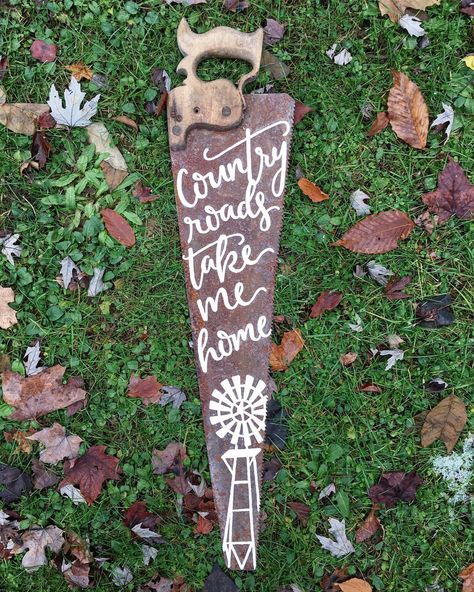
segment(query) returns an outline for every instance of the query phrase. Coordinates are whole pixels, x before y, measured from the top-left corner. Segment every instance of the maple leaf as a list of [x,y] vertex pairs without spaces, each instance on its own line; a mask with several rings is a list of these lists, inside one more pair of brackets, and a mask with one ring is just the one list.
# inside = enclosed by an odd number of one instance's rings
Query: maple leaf
[[115,586],[120,587],[124,587],[133,580],[133,575],[129,568],[125,566],[123,568],[116,566],[112,571],[112,580]]
[[92,80],[93,75],[93,71],[87,66],[80,62],[65,66],[66,70],[70,71],[72,75],[77,81],[81,81],[83,79]]
[[452,452],[467,421],[466,407],[463,401],[458,397],[454,395],[450,395],[428,412],[421,430],[421,445],[426,448],[437,439],[445,443],[448,454]]
[[354,547],[348,539],[346,535],[345,526],[345,521],[340,521],[334,518],[328,518],[330,524],[329,533],[333,535],[335,539],[328,538],[321,535],[316,535],[316,537],[320,542],[322,547],[330,552],[333,557],[342,557],[354,552]]
[[369,215],[354,225],[337,241],[330,246],[341,246],[353,252],[372,254],[381,254],[396,249],[398,245],[398,240],[407,238],[410,234],[414,226],[414,224],[406,214],[398,210],[391,210]]
[[19,238],[20,234],[8,234],[4,237],[0,237],[0,244],[2,247],[2,252],[10,263],[15,266],[13,256],[20,257],[22,250],[22,245],[16,244]]
[[64,90],[64,107],[54,83],[51,87],[48,101],[47,102],[51,110],[51,114],[57,123],[71,127],[85,127],[91,125],[91,118],[96,114],[98,102],[101,94],[97,94],[92,100],[88,101],[81,107],[85,94],[81,89],[80,83],[72,76],[71,77],[69,88]]
[[119,480],[121,471],[118,465],[119,459],[105,453],[106,446],[101,445],[90,447],[83,456],[71,461],[66,461],[64,465],[64,473],[65,477],[60,484],[60,488],[69,484],[73,485],[78,484],[80,491],[89,506],[91,505],[99,495],[106,480]]
[[164,393],[161,390],[164,385],[160,384],[157,380],[155,376],[150,376],[142,379],[132,374],[129,381],[127,396],[134,398],[141,398],[145,406],[147,406],[153,403],[159,402]]
[[31,452],[33,445],[27,438],[29,436],[35,433],[35,428],[29,428],[27,432],[19,430],[13,430],[9,432],[4,432],[3,434],[6,442],[14,442],[18,444],[18,448],[15,450],[28,454]]
[[382,350],[379,352],[381,356],[389,356],[385,369],[385,371],[391,370],[395,364],[399,360],[403,360],[404,356],[404,351],[396,348],[394,349]]
[[316,302],[312,307],[310,314],[310,318],[316,318],[320,316],[325,312],[333,309],[338,306],[341,301],[343,297],[343,293],[336,291],[326,290],[320,294]]
[[377,263],[376,261],[372,260],[367,263],[366,267],[369,274],[376,282],[384,286],[387,285],[389,276],[393,276],[394,275],[392,271],[382,265]]
[[35,489],[40,490],[45,489],[51,487],[60,481],[58,476],[52,472],[47,470],[43,464],[37,459],[33,459],[32,464],[33,480],[33,484]]
[[444,127],[446,137],[444,143],[446,143],[450,137],[454,121],[454,110],[449,104],[443,103],[442,104],[444,111],[438,115],[432,123],[430,128],[435,128],[435,132],[441,131]]
[[318,499],[320,501],[323,499],[330,497],[332,494],[336,493],[336,487],[334,483],[331,483],[324,487],[319,494]]
[[66,385],[62,382],[65,371],[63,366],[57,365],[46,369],[40,373],[33,376],[23,377],[19,374],[7,370],[2,374],[3,384],[3,397],[5,402],[15,408],[14,412],[9,416],[10,419],[17,420],[33,419],[49,413],[55,410],[69,407],[76,403],[84,402],[87,393],[82,387],[82,379],[76,377],[70,378]]
[[300,502],[294,501],[296,502],[288,502],[288,506],[294,511],[296,515],[298,520],[303,527],[306,528],[310,516],[311,508],[307,504]]
[[[142,501],[137,501],[125,511],[123,521],[126,526],[132,531],[132,536],[136,538],[140,537],[148,539],[151,543],[161,543],[165,541],[159,534],[154,531],[161,522],[161,518],[158,516],[148,511],[146,504]],[[149,536],[143,537],[144,533]]]
[[72,459],[77,457],[82,439],[76,435],[66,436],[64,427],[58,423],[54,423],[52,427],[43,429],[28,437],[28,439],[42,443],[46,447],[40,454],[40,459],[43,463],[52,464],[56,464],[65,458]]
[[38,366],[40,359],[41,354],[40,347],[40,343],[38,339],[33,346],[29,346],[26,350],[24,357],[25,363],[24,361],[25,371],[27,376],[32,376],[41,372],[46,368],[44,367]]
[[405,276],[401,278],[395,276],[385,285],[384,293],[388,300],[392,301],[409,298],[409,295],[403,292],[406,287],[412,280],[411,276]]
[[231,578],[215,563],[212,570],[206,579],[204,585],[203,592],[238,592],[239,590]]
[[151,73],[151,82],[160,89],[160,94],[170,92],[171,88],[171,80],[168,74],[165,69],[159,68],[154,68]]
[[283,371],[287,370],[288,366],[304,346],[304,341],[300,329],[285,332],[280,345],[273,343],[270,356],[270,366],[273,371]]
[[102,170],[109,189],[112,191],[116,189],[128,175],[128,168],[125,159],[118,148],[112,145],[110,135],[107,129],[103,123],[94,123],[87,126],[88,141],[95,146],[96,153],[107,155],[100,164]]
[[9,302],[10,303],[14,302],[15,298],[13,290],[10,288],[5,288],[0,285],[0,328],[4,329],[8,329],[17,324],[16,311],[9,306]]
[[423,302],[418,305],[415,312],[416,316],[419,320],[418,324],[422,327],[432,329],[451,325],[454,321],[454,316],[451,305],[452,303],[452,298],[450,294],[446,294],[442,295],[437,295],[426,298]]
[[415,500],[416,494],[416,490],[423,484],[423,480],[419,477],[415,471],[407,473],[400,471],[395,471],[382,474],[379,483],[370,487],[368,494],[371,500],[378,503],[384,503],[386,508],[393,508],[399,501],[410,502]]
[[393,85],[389,92],[388,103],[388,115],[392,129],[399,138],[414,148],[421,149],[425,148],[427,139],[429,119],[428,110],[422,94],[417,85],[410,80],[405,74],[397,71],[393,71]]
[[32,485],[30,477],[19,469],[5,464],[0,463],[0,500],[7,504],[20,499],[23,492],[32,490]]
[[73,274],[80,275],[81,271],[79,268],[69,256],[67,256],[61,260],[60,274],[62,279],[64,289],[68,289],[71,282],[73,278]]
[[421,20],[409,14],[405,14],[399,19],[398,24],[409,33],[410,36],[423,37],[426,33],[421,24]]
[[182,444],[173,441],[168,444],[164,450],[160,451],[156,449],[153,450],[152,457],[153,472],[156,474],[162,474],[179,471],[186,456],[186,447]]
[[32,158],[38,163],[38,168],[44,168],[51,151],[51,146],[45,135],[45,133],[41,131],[36,131],[33,136],[32,140],[31,151]]
[[447,167],[438,175],[438,186],[436,191],[424,194],[422,198],[424,204],[428,206],[428,211],[438,216],[438,223],[443,224],[452,216],[456,216],[467,221],[474,216],[474,184],[470,183],[460,165],[449,156]]
[[122,244],[129,248],[135,245],[136,240],[134,232],[130,225],[122,216],[112,209],[107,208],[100,211],[102,217],[106,228],[109,234]]
[[326,51],[326,55],[336,64],[340,66],[344,66],[352,61],[352,56],[348,50],[344,48],[339,52],[337,52],[337,43],[334,43],[331,48]]
[[300,178],[298,181],[298,185],[303,193],[309,197],[314,203],[317,203],[329,199],[329,195],[325,193],[316,185],[307,179],[305,178]]
[[463,585],[462,592],[474,592],[474,562],[460,572],[459,576],[463,581]]
[[163,386],[161,390],[163,394],[159,402],[160,406],[164,406],[170,403],[172,403],[173,408],[178,409],[180,408],[184,401],[186,401],[186,396],[184,392],[178,387],[170,386]]
[[37,571],[42,565],[46,565],[47,559],[45,551],[48,548],[55,553],[59,553],[64,543],[63,531],[55,526],[51,525],[44,528],[32,528],[26,531],[22,535],[22,545],[14,549],[15,555],[27,551],[22,560],[22,564],[25,569],[30,572]]
[[362,216],[370,215],[371,209],[370,207],[365,201],[371,198],[367,194],[360,190],[355,190],[350,196],[350,202],[352,207],[356,212],[357,215]]
[[154,195],[149,187],[145,187],[140,180],[136,182],[133,192],[133,196],[137,198],[141,203],[145,203],[154,201],[160,197],[158,195]]

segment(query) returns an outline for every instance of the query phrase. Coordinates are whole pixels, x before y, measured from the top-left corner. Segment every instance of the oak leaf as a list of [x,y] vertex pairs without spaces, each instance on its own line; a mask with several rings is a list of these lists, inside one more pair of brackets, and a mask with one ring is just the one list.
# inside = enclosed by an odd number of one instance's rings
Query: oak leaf
[[320,316],[325,312],[333,309],[338,306],[341,301],[343,297],[343,294],[337,291],[326,290],[321,293],[318,298],[316,302],[312,307],[310,314],[310,318],[316,318]]
[[427,139],[429,120],[428,110],[424,99],[417,85],[410,80],[405,74],[397,71],[393,71],[393,85],[389,92],[388,103],[388,114],[391,126],[393,130],[399,138],[414,148],[421,149],[425,148]]
[[285,371],[296,356],[304,346],[304,342],[300,330],[296,329],[296,330],[289,331],[284,334],[280,345],[273,343],[270,356],[270,366],[273,371]]
[[411,220],[404,212],[397,210],[390,210],[375,214],[371,214],[351,227],[338,241],[332,244],[332,246],[341,246],[353,252],[372,254],[384,253],[396,249],[398,245],[398,240],[407,238],[410,234],[415,224]]
[[46,565],[47,559],[45,551],[47,547],[54,553],[59,553],[64,543],[63,531],[55,526],[51,525],[45,528],[31,528],[22,534],[22,544],[14,550],[15,555],[27,551],[22,560],[23,567],[28,571],[32,572],[38,570],[42,565]]
[[438,177],[438,185],[437,190],[423,195],[422,200],[428,207],[428,211],[438,216],[438,224],[443,224],[452,216],[456,216],[467,221],[474,216],[474,184],[470,183],[461,166],[450,157],[448,164]]
[[416,490],[423,484],[423,480],[419,477],[415,471],[407,473],[400,471],[395,471],[382,474],[379,483],[370,487],[368,494],[371,500],[378,503],[384,503],[386,508],[393,508],[399,501],[410,502],[414,501],[416,494]]
[[76,435],[66,436],[65,427],[55,422],[52,427],[43,429],[28,437],[28,439],[42,443],[46,448],[40,452],[40,461],[49,464],[56,464],[65,458],[72,459],[77,457],[82,439]]
[[8,329],[17,324],[16,311],[9,306],[10,303],[14,302],[15,297],[12,289],[0,286],[0,328],[4,329]]
[[387,14],[392,22],[396,23],[405,12],[407,8],[411,8],[415,10],[424,10],[428,7],[440,3],[440,0],[379,0],[379,8],[382,16]]
[[149,376],[142,379],[132,374],[129,381],[127,396],[134,398],[141,398],[145,406],[159,402],[164,393],[161,390],[164,385],[160,384],[157,380],[155,376]]
[[49,111],[49,105],[30,103],[5,103],[0,105],[0,123],[6,126],[11,132],[28,135],[33,135],[37,129],[39,117]]
[[99,495],[106,480],[119,480],[121,471],[118,465],[119,459],[105,453],[106,446],[91,446],[84,455],[79,458],[70,461],[66,461],[64,465],[64,473],[65,477],[58,487],[62,487],[68,484],[74,485],[78,483],[80,491],[89,506],[91,505]]
[[65,370],[63,366],[57,365],[44,369],[41,373],[31,376],[23,377],[19,374],[7,370],[2,374],[3,386],[3,397],[5,402],[15,408],[9,419],[16,420],[34,419],[56,410],[66,408],[78,403],[85,403],[86,392],[82,387],[82,379],[76,377],[70,378],[66,384],[62,383]]
[[77,81],[81,81],[83,79],[92,80],[93,75],[93,71],[87,66],[80,62],[65,66],[66,70],[70,71],[72,75]]
[[369,130],[367,133],[367,137],[372,137],[384,130],[388,126],[389,122],[389,118],[386,112],[379,112],[376,117]]
[[445,443],[448,454],[452,452],[467,421],[466,407],[463,401],[458,397],[454,395],[450,395],[428,412],[421,430],[421,445],[426,448],[437,439]]
[[320,187],[319,187],[307,179],[305,178],[301,178],[298,180],[298,184],[302,192],[306,195],[315,203],[317,203],[329,199],[329,195],[323,192]]
[[361,526],[357,529],[356,534],[356,542],[359,543],[367,540],[373,536],[381,527],[380,521],[376,514],[377,510],[374,506],[370,511],[364,520]]

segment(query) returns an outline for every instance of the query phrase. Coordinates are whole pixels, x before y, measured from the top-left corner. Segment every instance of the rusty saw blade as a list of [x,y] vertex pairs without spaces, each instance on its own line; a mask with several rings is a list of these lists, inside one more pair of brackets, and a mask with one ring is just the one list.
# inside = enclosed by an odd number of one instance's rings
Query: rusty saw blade
[[[185,85],[170,92],[168,118],[172,166],[187,292],[213,492],[220,525],[224,556],[229,569],[255,570],[259,520],[261,478],[269,373],[274,285],[283,208],[283,200],[294,111],[294,100],[286,94],[241,95],[239,89],[232,103],[229,99],[230,87],[219,93],[211,86],[213,108],[221,114],[241,106],[241,115],[227,125],[214,119],[208,130],[204,119],[192,122],[192,114],[199,115],[206,111],[206,87],[184,100],[182,90],[189,87],[189,69]],[[181,23],[180,28],[193,36],[193,48],[199,47],[199,38],[208,36],[222,27],[197,36]],[[230,29],[236,40],[257,34],[244,34]],[[223,38],[228,44],[231,39],[228,32]]]

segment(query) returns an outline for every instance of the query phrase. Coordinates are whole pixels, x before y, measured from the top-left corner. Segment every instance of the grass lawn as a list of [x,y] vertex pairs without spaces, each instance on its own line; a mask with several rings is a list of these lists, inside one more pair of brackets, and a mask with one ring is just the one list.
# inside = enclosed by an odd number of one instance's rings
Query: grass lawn
[[[53,488],[25,495],[13,507],[23,516],[22,526],[54,524],[89,538],[94,557],[109,557],[94,585],[99,592],[115,590],[109,574],[113,566],[129,566],[135,578],[125,589],[135,590],[157,572],[171,578],[181,575],[194,590],[199,590],[216,560],[223,566],[218,529],[199,537],[176,510],[176,495],[152,469],[151,454],[174,440],[185,443],[192,467],[209,477],[184,285],[165,118],[147,115],[143,104],[157,93],[149,78],[153,67],[165,68],[176,86],[181,79],[173,72],[179,60],[175,31],[183,14],[199,33],[221,24],[251,32],[271,16],[287,24],[286,36],[270,50],[291,67],[288,77],[275,83],[274,92],[286,92],[315,109],[294,130],[276,289],[275,313],[289,318],[289,327],[301,329],[306,345],[286,372],[276,374],[277,398],[288,413],[289,434],[286,447],[276,453],[283,466],[275,480],[264,485],[265,528],[260,539],[258,572],[231,574],[240,589],[271,592],[295,583],[305,592],[316,591],[322,575],[344,565],[355,575],[364,575],[376,591],[460,590],[459,572],[474,560],[473,503],[448,506],[446,484],[432,472],[432,457],[446,453],[441,442],[423,450],[413,418],[452,392],[467,402],[468,423],[455,450],[459,451],[474,422],[472,391],[472,259],[468,223],[455,217],[429,235],[418,227],[396,250],[382,256],[363,256],[329,245],[358,219],[348,200],[356,188],[368,192],[373,213],[396,207],[414,218],[423,211],[422,194],[434,189],[449,154],[471,172],[474,158],[472,73],[460,59],[472,50],[471,24],[456,0],[445,0],[429,9],[424,25],[431,43],[423,49],[397,25],[379,14],[376,0],[253,0],[248,10],[235,14],[224,10],[218,0],[195,6],[167,5],[161,1],[73,0],[50,2],[0,1],[0,53],[10,57],[10,69],[2,82],[9,102],[45,102],[52,82],[61,92],[71,77],[63,66],[81,61],[107,77],[95,121],[104,121],[126,159],[130,172],[161,196],[151,204],[140,204],[131,194],[131,183],[109,194],[83,129],[48,131],[53,154],[46,168],[35,174],[31,183],[19,174],[19,166],[29,155],[30,137],[13,134],[0,125],[0,228],[20,233],[24,251],[14,268],[0,255],[0,285],[14,288],[19,324],[0,335],[0,354],[7,354],[17,371],[27,346],[39,337],[46,365],[64,364],[68,376],[82,375],[90,395],[87,407],[70,418],[62,410],[35,422],[9,422],[5,405],[1,406],[0,430],[41,428],[58,421],[84,440],[83,449],[100,443],[121,460],[122,481],[109,481],[93,506],[74,505]],[[422,89],[432,120],[448,102],[456,111],[454,131],[445,145],[441,134],[430,134],[426,150],[416,150],[399,141],[390,128],[368,140],[361,108],[369,102],[376,112],[385,110],[388,91],[392,83],[391,68],[405,72]],[[384,470],[415,470],[425,479],[414,502],[379,512],[385,535],[379,542],[354,544],[355,532],[372,504],[366,493]],[[122,521],[123,510],[139,498],[164,518],[160,531],[167,540],[150,566],[144,567],[141,550]],[[27,574],[19,556],[0,562],[0,591],[60,592],[69,589],[62,576],[49,565]],[[126,397],[131,372],[184,388],[188,398],[179,411]],[[105,266],[110,289],[93,299],[83,291],[65,292],[56,282],[61,261],[67,254],[86,271]],[[353,277],[354,266],[374,259],[400,275],[412,275],[408,299],[390,303],[373,279]],[[428,331],[415,325],[415,304],[428,295],[451,293],[456,323],[442,329]],[[127,250],[102,232],[98,211],[106,206],[135,214],[136,247]],[[322,549],[314,533],[326,535],[329,516],[344,519],[356,553],[338,560]],[[368,363],[368,350],[385,341],[390,333],[402,336],[405,358],[387,373],[381,356]],[[345,294],[341,306],[319,318],[308,320],[310,308],[322,290],[337,289]],[[328,201],[315,205],[297,188],[295,167],[331,195]],[[58,45],[58,60],[45,65],[33,60],[28,49],[35,37]],[[30,471],[33,457],[16,451],[15,443],[0,442],[0,461]],[[354,60],[343,68],[332,63],[324,53],[336,41],[351,51]],[[303,501],[312,508],[308,526],[302,529],[288,505],[289,501]],[[225,75],[236,79],[240,64],[221,65],[203,64],[203,76]],[[67,196],[67,177],[75,172],[88,179],[75,199]],[[430,393],[422,385],[436,375],[451,385],[442,393]],[[319,489],[334,481],[339,494],[324,502],[317,501]],[[124,113],[141,124],[139,133],[111,119]],[[338,357],[351,350],[360,356],[352,367],[343,368]],[[356,387],[369,380],[383,387],[380,394],[359,392]],[[347,327],[358,313],[364,329],[356,334]],[[263,70],[252,89],[272,81]],[[90,99],[97,90],[92,83],[81,82]],[[309,492],[314,479],[318,492]]]

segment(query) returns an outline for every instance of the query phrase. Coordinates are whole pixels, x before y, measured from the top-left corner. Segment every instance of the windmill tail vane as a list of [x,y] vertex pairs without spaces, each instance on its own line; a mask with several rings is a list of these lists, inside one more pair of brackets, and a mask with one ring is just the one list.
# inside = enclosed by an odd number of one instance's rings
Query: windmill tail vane
[[[223,553],[228,568],[238,570],[256,570],[260,509],[260,494],[267,407],[274,289],[283,207],[283,197],[294,112],[294,100],[285,94],[243,95],[244,85],[258,74],[263,42],[263,30],[245,34],[227,27],[218,27],[202,34],[193,33],[184,18],[178,29],[178,45],[184,57],[177,71],[186,76],[185,83],[169,92],[168,132],[183,262],[213,493],[221,531]],[[197,75],[197,66],[206,57],[238,58],[250,63],[251,70],[241,78],[237,86],[225,79],[202,81]]]

